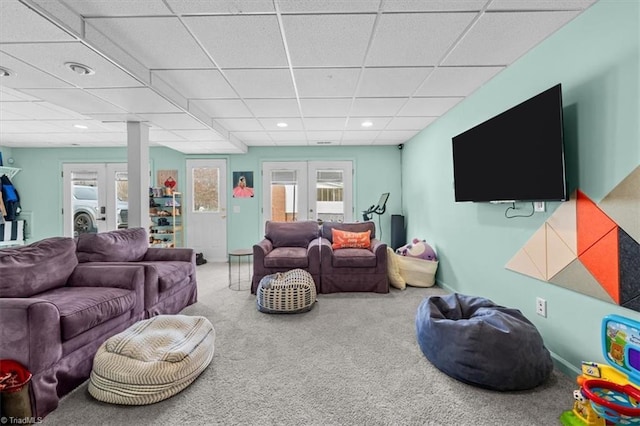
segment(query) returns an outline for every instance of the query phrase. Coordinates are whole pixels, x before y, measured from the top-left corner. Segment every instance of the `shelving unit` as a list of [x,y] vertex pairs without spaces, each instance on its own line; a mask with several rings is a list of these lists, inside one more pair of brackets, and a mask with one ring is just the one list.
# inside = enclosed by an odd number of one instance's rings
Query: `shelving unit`
[[11,180],[21,169],[19,168],[3,166],[0,166],[0,176],[5,175],[7,175]]
[[156,197],[150,196],[150,214],[150,218],[151,222],[149,231],[151,247],[166,248],[182,247],[184,236],[182,218],[181,214],[182,210],[181,193],[174,192],[169,196]]

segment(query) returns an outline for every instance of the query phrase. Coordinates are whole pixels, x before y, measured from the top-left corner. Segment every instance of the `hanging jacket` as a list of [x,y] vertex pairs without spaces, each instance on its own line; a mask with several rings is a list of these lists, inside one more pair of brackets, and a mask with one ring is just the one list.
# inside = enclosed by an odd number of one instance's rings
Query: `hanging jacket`
[[0,177],[0,182],[2,191],[2,199],[6,213],[4,217],[5,220],[10,221],[16,220],[21,211],[20,202],[20,198],[17,190],[16,190],[8,176],[5,174]]

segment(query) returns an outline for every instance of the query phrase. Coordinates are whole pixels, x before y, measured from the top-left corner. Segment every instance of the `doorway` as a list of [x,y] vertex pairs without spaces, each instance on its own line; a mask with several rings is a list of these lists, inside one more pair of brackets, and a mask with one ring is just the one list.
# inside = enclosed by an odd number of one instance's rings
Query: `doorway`
[[263,162],[263,225],[267,220],[282,221],[300,221],[309,220],[343,222],[351,222],[353,218],[353,167],[351,161],[310,161],[306,162]]
[[63,231],[65,236],[76,237],[83,233],[96,233],[128,227],[128,179],[126,163],[91,163],[87,164],[65,163],[63,167]]
[[226,160],[220,159],[191,159],[186,161],[186,170],[188,191],[183,198],[185,204],[184,213],[186,217],[186,246],[191,247],[198,253],[202,253],[206,259],[215,262],[227,262],[227,216],[226,205],[227,183]]

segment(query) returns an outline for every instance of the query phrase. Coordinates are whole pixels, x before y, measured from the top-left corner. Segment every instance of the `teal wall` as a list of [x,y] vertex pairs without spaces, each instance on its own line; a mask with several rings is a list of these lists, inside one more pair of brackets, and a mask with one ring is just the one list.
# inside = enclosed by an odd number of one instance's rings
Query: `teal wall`
[[[548,347],[565,370],[575,372],[582,360],[604,361],[600,347],[600,323],[604,315],[615,313],[640,320],[640,314],[505,269],[504,266],[560,204],[547,202],[547,211],[528,218],[505,219],[505,205],[454,202],[451,137],[558,83],[562,83],[565,121],[565,136],[569,185],[574,189],[577,185],[597,203],[640,163],[640,45],[640,1],[601,0],[501,73],[419,134],[405,145],[404,190],[403,202],[408,224],[408,235],[424,237],[436,244],[441,259],[437,279],[442,286],[458,292],[487,297],[500,304],[520,309],[540,330]],[[535,314],[535,301],[537,296],[547,299],[548,315],[546,319]],[[519,203],[523,214],[529,212],[529,204]]]
[[[227,196],[228,226],[228,249],[233,249],[252,246],[264,233],[261,220],[262,196],[260,181],[260,172],[263,161],[323,161],[352,160],[354,168],[354,220],[361,220],[361,211],[375,203],[383,192],[391,192],[387,207],[387,213],[380,218],[374,217],[376,225],[381,224],[383,241],[389,242],[390,214],[400,214],[400,151],[396,146],[340,147],[324,147],[250,148],[247,154],[218,156],[187,155],[165,148],[155,147],[150,150],[151,185],[155,185],[156,170],[178,169],[178,180],[181,191],[185,189],[186,178],[185,169],[186,159],[199,158],[221,158],[227,160],[227,178],[229,189]],[[63,234],[62,212],[63,196],[63,187],[61,174],[63,163],[126,162],[126,148],[55,148],[41,149],[13,148],[11,152],[15,162],[14,166],[23,169],[13,180],[21,195],[21,203],[24,210],[33,212],[33,217],[31,241]],[[231,172],[253,170],[256,197],[246,199],[235,199],[231,197],[232,181]],[[240,207],[239,213],[233,213],[234,204]]]

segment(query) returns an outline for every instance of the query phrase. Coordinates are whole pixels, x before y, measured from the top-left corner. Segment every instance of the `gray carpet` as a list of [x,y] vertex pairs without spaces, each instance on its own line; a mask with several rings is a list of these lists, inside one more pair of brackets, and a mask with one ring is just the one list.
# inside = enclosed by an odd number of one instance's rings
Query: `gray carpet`
[[116,406],[96,401],[88,394],[86,383],[63,399],[58,409],[45,418],[45,424],[66,425],[176,425],[183,424],[206,425],[509,425],[543,426],[558,425],[560,414],[572,406],[574,381],[556,371],[547,383],[531,391],[503,393],[479,389],[454,380],[437,370],[423,355],[416,342],[414,319],[417,307],[426,296],[445,293],[439,288],[409,288],[403,291],[393,289],[387,295],[353,293],[320,295],[312,312],[294,315],[271,315],[257,312],[255,298],[249,291],[235,291],[227,289],[227,264],[209,264],[198,266],[199,302],[184,310],[184,314],[205,316],[212,322],[216,331],[215,354],[212,363],[192,385],[172,398],[149,406]]

